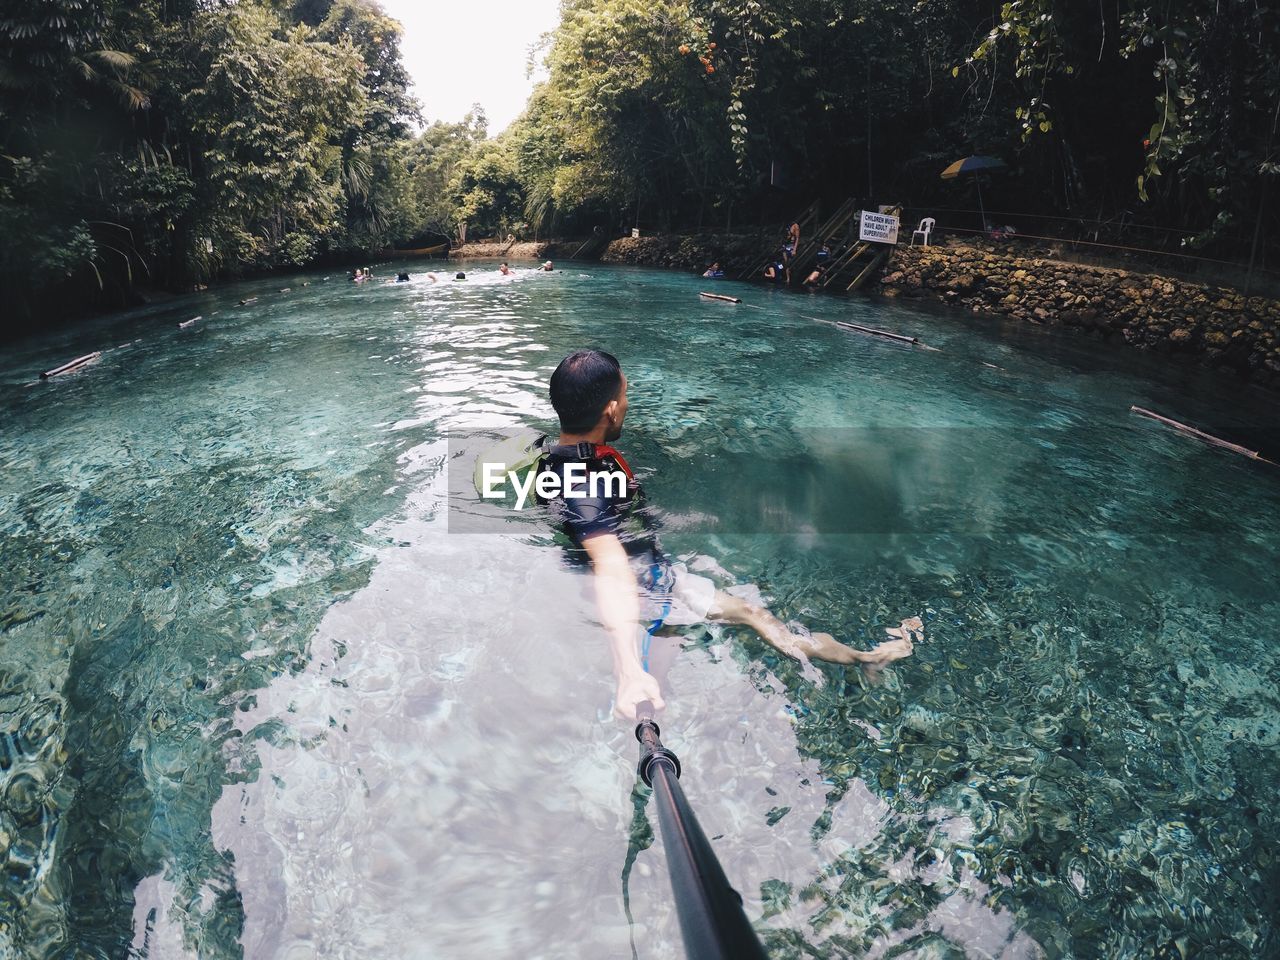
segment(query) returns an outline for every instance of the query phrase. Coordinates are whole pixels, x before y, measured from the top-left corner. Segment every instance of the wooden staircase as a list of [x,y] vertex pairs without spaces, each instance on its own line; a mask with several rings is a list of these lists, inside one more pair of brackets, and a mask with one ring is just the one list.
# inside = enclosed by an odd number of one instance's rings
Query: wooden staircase
[[[857,241],[851,243],[847,248],[831,260],[822,282],[822,288],[838,287],[848,281],[844,288],[845,292],[852,292],[860,288],[890,256],[893,248],[885,244]],[[901,206],[895,206],[886,212],[901,219]]]
[[590,237],[568,258],[572,260],[594,260],[598,259],[610,242],[611,238],[608,232],[601,230]]
[[[830,247],[831,255],[825,264],[820,286],[825,289],[842,288],[849,292],[859,289],[889,257],[893,248],[887,244],[865,242],[858,239],[861,204],[854,198],[849,198],[822,222],[818,223],[818,204],[813,204],[794,219],[801,227],[801,246],[792,256],[789,267],[791,285],[800,287],[818,262],[818,255],[824,243]],[[778,248],[774,247],[743,274],[738,279],[759,279],[766,265],[774,261]],[[901,219],[901,206],[894,206],[885,212]]]
[[790,270],[793,285],[802,285],[804,279],[817,263],[818,254],[824,244],[829,244],[849,228],[850,224],[858,215],[859,207],[856,200],[849,198],[825,221],[810,234],[807,241],[803,240],[806,234],[802,233],[802,245],[792,258]]

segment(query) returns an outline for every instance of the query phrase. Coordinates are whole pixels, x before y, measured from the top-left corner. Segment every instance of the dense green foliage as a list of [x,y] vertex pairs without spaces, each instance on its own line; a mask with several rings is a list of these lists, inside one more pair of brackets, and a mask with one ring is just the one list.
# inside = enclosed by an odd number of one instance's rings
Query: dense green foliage
[[1273,182],[1280,170],[1280,11],[1271,0],[1188,0],[1178,5],[1126,0],[1096,5],[1020,0],[997,7],[971,0],[562,0],[562,23],[542,47],[547,72],[517,123],[490,139],[483,113],[411,132],[418,115],[398,49],[399,27],[371,0],[38,0],[0,17],[0,277],[19,311],[53,293],[118,302],[139,281],[178,288],[215,277],[382,248],[435,234],[547,236],[596,228],[699,229],[782,219],[815,199],[902,201],[913,207],[974,205],[972,181],[942,182],[937,175],[950,161],[974,153],[1000,156],[1010,168],[990,185],[996,208],[1126,225],[1101,235],[1134,243],[1133,225],[1164,230],[1138,237],[1239,261],[1273,262],[1278,235]]
[[923,205],[973,206],[972,182],[943,183],[937,175],[952,160],[971,154],[999,155],[1011,168],[994,185],[1000,208],[1169,228],[1157,237],[1240,260],[1275,231],[1276,212],[1267,202],[1267,184],[1280,170],[1280,9],[1265,0],[1192,0],[1174,5],[1128,0],[1100,5],[1024,0],[999,6],[959,0],[563,0],[563,20],[547,49],[548,79],[534,95],[524,118],[500,138],[502,157],[513,159],[524,203],[480,211],[491,230],[523,221],[550,229],[559,217],[653,228],[723,226],[743,217],[783,216],[814,199],[854,196]]
[[248,270],[307,263],[321,253],[378,249],[414,228],[404,155],[408,125],[418,114],[398,52],[399,26],[363,0],[309,0],[295,4],[185,0],[42,0],[13,10],[0,20],[0,105],[0,283],[13,294],[10,317],[19,317],[35,303],[122,302],[136,282],[178,287]]

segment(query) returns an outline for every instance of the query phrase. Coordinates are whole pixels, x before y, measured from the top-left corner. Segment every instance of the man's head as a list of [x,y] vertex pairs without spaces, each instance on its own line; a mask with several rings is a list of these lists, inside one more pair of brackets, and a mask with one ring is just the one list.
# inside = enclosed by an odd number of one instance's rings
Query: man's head
[[616,358],[602,351],[588,349],[574,352],[562,360],[550,379],[550,400],[560,419],[562,432],[566,434],[589,434],[603,425],[606,443],[620,437],[628,403],[626,392],[627,382]]

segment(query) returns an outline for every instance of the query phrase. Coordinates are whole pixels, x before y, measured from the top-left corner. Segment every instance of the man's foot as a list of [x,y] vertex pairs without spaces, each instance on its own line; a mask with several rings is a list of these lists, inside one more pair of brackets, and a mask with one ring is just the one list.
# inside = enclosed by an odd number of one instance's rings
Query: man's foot
[[905,658],[911,655],[914,649],[911,640],[901,637],[895,637],[877,645],[869,652],[871,656],[867,661],[878,666],[882,666],[892,661]]
[[903,620],[898,628],[886,628],[885,632],[893,639],[883,642],[873,649],[873,653],[884,653],[884,663],[907,656],[912,653],[915,642],[922,642],[924,638],[922,620],[918,617],[912,617]]
[[866,667],[874,666],[878,668],[889,662],[909,655],[912,650],[908,642],[905,646],[899,639],[884,642],[870,651],[861,651],[835,640],[829,633],[812,633],[807,636],[793,635],[810,657],[840,664],[860,664]]
[[874,684],[882,683],[882,672],[884,667],[892,661],[910,656],[914,648],[914,643],[923,640],[923,624],[918,616],[902,620],[900,627],[885,629],[891,639],[882,642],[870,651],[871,658],[863,660],[864,673],[868,682]]

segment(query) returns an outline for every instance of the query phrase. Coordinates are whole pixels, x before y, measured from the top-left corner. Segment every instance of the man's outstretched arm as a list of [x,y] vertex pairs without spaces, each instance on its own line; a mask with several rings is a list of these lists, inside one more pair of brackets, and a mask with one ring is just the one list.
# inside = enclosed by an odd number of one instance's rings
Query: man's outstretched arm
[[649,699],[658,710],[664,706],[658,682],[642,668],[636,643],[636,634],[640,616],[640,607],[635,578],[630,568],[625,550],[617,536],[612,534],[602,534],[584,539],[583,545],[592,563],[597,600],[602,622],[609,634],[617,688],[615,699],[615,714],[624,719],[636,719],[636,704]]

